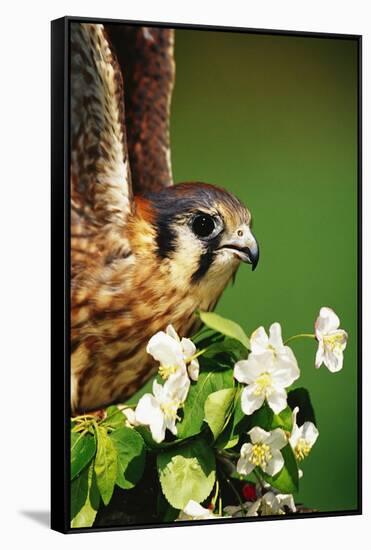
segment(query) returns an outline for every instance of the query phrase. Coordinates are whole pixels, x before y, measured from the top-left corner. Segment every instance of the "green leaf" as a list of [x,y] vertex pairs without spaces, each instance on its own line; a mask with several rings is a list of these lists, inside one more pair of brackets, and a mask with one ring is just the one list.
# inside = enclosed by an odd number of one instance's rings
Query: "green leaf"
[[271,429],[280,428],[288,432],[292,431],[293,422],[292,415],[292,411],[289,406],[285,408],[285,409],[278,414],[273,414],[271,425]]
[[209,394],[205,402],[205,419],[211,430],[215,440],[223,429],[223,428],[228,420],[228,415],[234,398],[235,392],[235,388],[226,388]]
[[235,434],[233,431],[233,417],[228,423],[221,433],[216,441],[215,446],[219,449],[230,449],[234,447],[238,444],[240,438],[239,434]]
[[134,487],[142,477],[145,465],[145,447],[144,442],[140,434],[133,429],[126,427],[117,429],[109,435],[115,447],[117,454],[117,465],[116,484],[123,489],[130,489]]
[[71,432],[71,453],[70,457],[71,465],[71,480],[73,480],[88,464],[92,459],[96,451],[96,444],[95,437],[90,434],[81,435],[81,433]]
[[85,468],[71,483],[71,491],[70,495],[71,501],[71,505],[70,509],[71,515],[71,520],[78,514],[84,505],[87,499],[88,495],[88,478],[89,468]]
[[[93,464],[92,464],[71,484],[71,511],[79,508],[78,511],[71,521],[71,528],[91,527],[93,525],[100,503],[100,496],[94,471]],[[76,493],[72,490],[73,485],[82,475],[86,476],[87,485],[85,499],[83,506],[80,507],[74,504],[74,498],[76,498]],[[76,491],[76,488],[73,490]]]
[[233,367],[235,362],[240,359],[245,358],[247,354],[246,348],[238,341],[232,338],[226,337],[221,341],[215,342],[209,345],[206,349],[202,356],[204,358],[219,358],[220,356],[228,358],[231,365]]
[[171,522],[171,523],[175,521],[179,515],[179,511],[171,506],[166,499],[161,491],[159,491],[157,497],[157,516],[161,522]]
[[112,441],[108,436],[106,428],[102,426],[97,426],[96,430],[97,438],[97,451],[95,459],[94,468],[97,479],[97,484],[104,503],[106,506],[108,504],[112,496],[115,484],[117,472],[117,454],[116,449]]
[[233,433],[245,433],[255,426],[259,426],[265,430],[270,431],[276,428],[282,428],[283,430],[291,432],[292,426],[292,411],[288,406],[278,414],[274,414],[272,410],[267,403],[264,403],[261,408],[256,411],[251,415],[244,415],[244,414],[241,408],[240,399],[235,408],[234,417],[234,429]]
[[273,487],[282,493],[289,494],[293,493],[297,491],[299,482],[298,477],[298,470],[297,463],[290,445],[286,445],[281,451],[284,459],[284,467],[280,472],[273,477],[263,473],[264,479]]
[[274,414],[271,408],[265,402],[261,408],[256,411],[251,415],[249,415],[249,429],[255,426],[258,426],[269,432],[272,425],[273,419]]
[[238,324],[231,320],[226,319],[215,313],[211,312],[206,312],[200,311],[200,317],[204,324],[211,328],[240,342],[245,348],[250,349],[250,343],[249,339],[243,329]]
[[126,419],[123,413],[117,406],[113,405],[114,406],[109,406],[106,410],[106,417],[101,424],[102,425],[109,427],[113,429],[117,429],[125,426]]
[[198,380],[196,384],[192,384],[189,391],[183,410],[183,420],[177,426],[179,440],[198,434],[201,430],[205,415],[204,408],[207,397],[212,393],[227,388],[232,388],[234,385],[232,370],[227,370],[216,371],[210,370],[205,370],[200,372]]
[[213,451],[204,440],[199,439],[193,441],[188,444],[173,450],[160,453],[157,458],[157,466],[162,490],[167,500],[173,508],[183,509],[190,499],[200,503],[206,499],[211,492],[215,482],[215,457]]
[[292,410],[297,406],[299,410],[297,417],[297,424],[300,426],[304,424],[304,422],[309,421],[313,422],[316,426],[316,420],[313,405],[312,405],[309,393],[305,388],[296,388],[298,389],[291,390],[288,394],[288,403]]

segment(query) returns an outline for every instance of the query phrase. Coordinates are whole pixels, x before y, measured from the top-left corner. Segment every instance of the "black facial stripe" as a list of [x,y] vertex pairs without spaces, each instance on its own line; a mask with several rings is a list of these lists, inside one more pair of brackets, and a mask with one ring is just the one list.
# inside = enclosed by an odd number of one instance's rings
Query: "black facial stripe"
[[222,235],[220,234],[210,241],[209,241],[204,253],[200,256],[199,260],[199,264],[197,270],[193,274],[191,280],[192,283],[196,283],[200,281],[210,268],[214,260],[215,256],[215,250],[219,247]]
[[193,274],[191,279],[192,283],[196,283],[200,281],[207,272],[211,266],[213,262],[214,258],[214,252],[210,250],[207,250],[207,252],[201,255],[199,260],[199,264],[197,269]]
[[176,236],[175,232],[171,229],[171,225],[170,220],[163,218],[158,221],[156,228],[157,234],[156,238],[157,244],[157,252],[160,258],[164,259],[169,257],[176,249]]

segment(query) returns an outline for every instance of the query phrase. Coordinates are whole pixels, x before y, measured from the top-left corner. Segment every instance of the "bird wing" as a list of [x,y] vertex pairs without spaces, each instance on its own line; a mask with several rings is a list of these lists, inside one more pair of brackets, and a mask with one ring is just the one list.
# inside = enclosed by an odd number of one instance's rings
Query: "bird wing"
[[113,53],[103,25],[71,23],[71,112],[70,116],[71,140],[71,225],[79,224],[79,230],[88,234],[107,224],[124,225],[131,208],[131,181],[126,139],[122,75],[116,59]]
[[134,194],[159,191],[162,187],[173,185],[171,163],[169,125],[170,127],[170,106],[175,74],[174,51],[174,30],[165,28],[119,25],[106,25],[124,75],[125,89],[125,119],[127,130],[128,147]]
[[173,30],[165,29],[116,25],[84,24],[72,22],[71,27],[71,90],[70,134],[71,146],[71,223],[72,277],[74,278],[117,254],[127,256],[130,252],[130,244],[125,237],[125,227],[128,217],[133,210],[133,194],[157,191],[172,184],[169,129],[170,104],[174,78],[173,41]]

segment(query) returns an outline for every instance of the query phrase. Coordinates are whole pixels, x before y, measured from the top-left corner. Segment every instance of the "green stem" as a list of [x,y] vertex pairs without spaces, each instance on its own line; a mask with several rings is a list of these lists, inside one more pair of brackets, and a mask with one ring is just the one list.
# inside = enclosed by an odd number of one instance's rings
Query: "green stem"
[[295,339],[304,338],[309,338],[314,339],[316,338],[314,334],[304,333],[300,333],[302,334],[295,335],[291,337],[288,338],[284,343],[285,345],[289,342]]
[[192,356],[187,359],[187,363],[189,363],[193,360],[207,351],[207,348],[200,350]]

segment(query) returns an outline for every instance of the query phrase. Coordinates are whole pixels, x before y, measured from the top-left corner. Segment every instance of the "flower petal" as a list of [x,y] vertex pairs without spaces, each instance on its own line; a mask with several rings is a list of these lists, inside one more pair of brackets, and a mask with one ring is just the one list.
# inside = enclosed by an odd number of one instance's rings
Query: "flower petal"
[[271,431],[269,437],[265,440],[266,444],[270,446],[272,450],[278,449],[278,450],[284,447],[287,443],[287,438],[284,432],[281,428],[277,428]]
[[319,432],[315,425],[311,422],[310,421],[306,421],[301,428],[302,432],[302,436],[309,444],[312,447],[316,441],[319,435]]
[[169,324],[166,329],[166,334],[168,335],[178,342],[180,342],[180,340],[179,336],[172,325],[170,324]]
[[190,339],[186,338],[182,338],[181,343],[182,348],[185,358],[188,359],[194,355],[196,355],[195,354],[197,350],[195,345]]
[[277,358],[276,363],[276,368],[271,370],[270,374],[272,378],[272,383],[274,387],[286,388],[292,384],[298,379],[300,375],[300,371],[297,364],[293,363]]
[[315,367],[318,368],[321,366],[324,361],[324,348],[323,341],[322,338],[319,342],[318,347],[316,354],[315,361]]
[[126,424],[132,427],[138,425],[138,421],[137,421],[135,412],[133,409],[129,408],[125,408],[121,410],[123,414],[126,418],[127,419]]
[[316,337],[319,338],[324,334],[328,333],[329,331],[336,330],[340,325],[340,320],[336,314],[331,308],[327,307],[322,307],[317,318],[315,322],[315,329]]
[[164,332],[161,331],[152,336],[147,345],[147,352],[163,365],[168,366],[184,364],[182,348],[180,342],[175,340],[175,339]]
[[190,381],[188,377],[186,369],[182,370],[179,370],[168,378],[168,379],[163,386],[163,391],[167,399],[172,400],[176,400],[183,404],[185,402],[190,386]]
[[324,362],[325,366],[329,369],[330,372],[337,372],[341,370],[343,366],[343,354],[342,352],[336,353],[329,350],[325,347],[324,356]]
[[251,351],[252,353],[257,354],[263,353],[267,351],[269,342],[268,336],[264,328],[265,327],[260,326],[259,328],[254,331],[251,335],[250,339]]
[[238,473],[242,475],[247,475],[251,473],[255,467],[248,459],[241,456],[238,460],[236,468]]
[[255,354],[251,352],[249,355],[247,360],[241,360],[236,363],[234,369],[234,376],[239,382],[247,384],[253,383],[263,372],[269,372],[273,368],[272,355],[270,352],[267,352],[259,354]]
[[214,516],[211,511],[206,508],[202,507],[200,504],[193,500],[190,500],[185,507],[183,511],[185,514],[195,519],[205,519],[209,517],[214,517]]
[[269,333],[269,343],[275,348],[277,352],[283,351],[284,347],[283,341],[282,338],[282,333],[281,326],[277,321],[270,326]]
[[275,414],[279,414],[282,411],[287,407],[287,395],[285,389],[276,386],[273,392],[267,396],[267,400],[268,404]]
[[247,415],[251,415],[254,411],[259,409],[262,405],[264,401],[264,394],[256,395],[254,390],[256,390],[255,385],[252,384],[244,388],[241,394],[241,407],[243,412]]
[[150,394],[144,394],[139,401],[135,413],[136,421],[144,425],[149,425],[153,439],[158,443],[162,442],[165,437],[165,426],[164,417],[159,404],[156,400],[155,397]]
[[248,433],[253,444],[257,443],[264,442],[270,437],[271,433],[266,431],[260,427],[258,426],[254,426]]
[[277,493],[276,498],[279,504],[279,508],[282,509],[287,506],[292,512],[296,512],[296,507],[294,501],[293,496],[289,494],[278,494]]
[[248,508],[247,515],[249,517],[256,516],[259,514],[257,513],[260,507],[261,503],[261,499],[258,499],[258,500],[252,503],[251,504]]
[[199,363],[197,359],[193,359],[189,365],[188,366],[188,373],[191,380],[196,381],[198,380],[199,372]]
[[265,469],[262,465],[263,472],[264,470],[268,475],[273,476],[275,475],[282,470],[284,464],[284,460],[282,455],[280,451],[276,449],[271,449],[272,457],[269,461],[265,467]]

